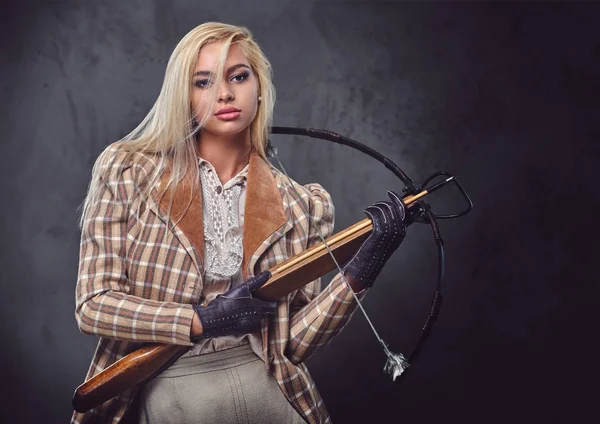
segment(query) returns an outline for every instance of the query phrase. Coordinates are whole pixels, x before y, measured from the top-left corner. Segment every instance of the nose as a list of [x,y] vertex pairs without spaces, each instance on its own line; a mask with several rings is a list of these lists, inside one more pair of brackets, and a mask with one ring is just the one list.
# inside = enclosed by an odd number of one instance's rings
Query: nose
[[225,81],[220,84],[219,91],[218,100],[222,102],[226,102],[230,101],[234,99],[234,95],[229,84]]

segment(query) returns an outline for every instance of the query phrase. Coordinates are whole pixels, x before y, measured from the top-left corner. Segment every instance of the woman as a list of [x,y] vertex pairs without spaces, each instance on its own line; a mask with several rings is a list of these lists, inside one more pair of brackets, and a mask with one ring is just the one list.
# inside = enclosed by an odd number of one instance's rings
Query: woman
[[246,28],[208,22],[190,31],[177,45],[169,61],[160,95],[146,118],[130,135],[108,147],[97,160],[83,210],[80,263],[76,294],[76,318],[82,333],[101,337],[88,373],[88,379],[146,342],[188,345],[191,350],[148,384],[126,392],[84,414],[74,413],[72,422],[208,423],[251,422],[261,423],[328,422],[329,416],[304,361],[341,331],[356,307],[352,291],[363,295],[405,235],[405,210],[397,195],[388,191],[391,201],[378,202],[364,210],[374,223],[374,231],[343,269],[349,286],[338,273],[323,292],[318,279],[274,303],[253,298],[252,292],[270,278],[267,269],[307,248],[333,232],[334,208],[328,193],[318,184],[299,185],[286,178],[265,159],[275,97],[270,64]]

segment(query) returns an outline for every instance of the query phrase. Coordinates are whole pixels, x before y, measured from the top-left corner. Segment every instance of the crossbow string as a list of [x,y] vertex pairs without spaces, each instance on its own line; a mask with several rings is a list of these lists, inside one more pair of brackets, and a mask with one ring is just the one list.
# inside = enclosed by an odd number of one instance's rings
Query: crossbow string
[[[387,343],[380,337],[358,297],[352,289],[353,295],[360,309],[365,317],[378,341],[381,345],[387,358],[384,370],[392,376],[393,382],[405,371],[415,359],[431,329],[439,313],[442,301],[441,286],[444,275],[444,255],[443,242],[436,219],[447,219],[460,217],[468,213],[472,207],[472,201],[454,176],[444,171],[437,172],[428,177],[421,186],[416,186],[403,170],[390,159],[371,148],[359,142],[330,131],[310,128],[272,127],[271,134],[299,135],[326,140],[350,147],[365,153],[383,164],[390,170],[403,182],[404,186],[402,197],[417,195],[425,190],[430,193],[450,183],[454,183],[468,203],[467,209],[459,213],[450,215],[434,215],[429,204],[421,199],[410,205],[411,221],[430,225],[438,248],[438,269],[437,282],[429,312],[421,331],[420,337],[409,355],[405,356],[401,353],[395,353],[390,350]],[[267,155],[275,160],[287,178],[292,188],[299,199],[305,214],[309,215],[308,207],[300,195],[277,155],[277,149],[273,147],[269,139],[267,147]],[[319,233],[320,238],[338,270],[345,284],[349,285],[341,267],[335,258],[325,238]],[[446,178],[433,185],[429,185],[432,180],[440,176]]]

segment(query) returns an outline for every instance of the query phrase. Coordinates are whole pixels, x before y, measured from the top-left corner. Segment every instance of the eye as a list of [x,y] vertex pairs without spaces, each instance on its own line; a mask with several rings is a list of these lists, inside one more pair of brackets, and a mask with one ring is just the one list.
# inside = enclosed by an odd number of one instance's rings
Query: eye
[[242,82],[248,79],[249,75],[249,72],[247,71],[236,75],[232,77],[230,81],[235,82]]
[[212,81],[208,79],[201,79],[203,80],[198,80],[194,82],[194,85],[197,87],[202,89],[207,88],[212,84]]

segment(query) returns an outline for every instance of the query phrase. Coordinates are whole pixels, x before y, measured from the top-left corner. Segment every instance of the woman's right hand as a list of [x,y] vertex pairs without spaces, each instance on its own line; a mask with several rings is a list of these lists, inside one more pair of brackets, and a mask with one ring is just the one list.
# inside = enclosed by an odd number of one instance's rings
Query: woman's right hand
[[277,307],[277,301],[265,301],[252,296],[252,292],[262,286],[272,276],[268,270],[263,272],[249,279],[240,285],[218,296],[206,306],[192,305],[200,321],[202,329],[200,334],[192,328],[192,341],[226,335],[241,335],[260,330],[260,321],[265,315],[274,314]]

